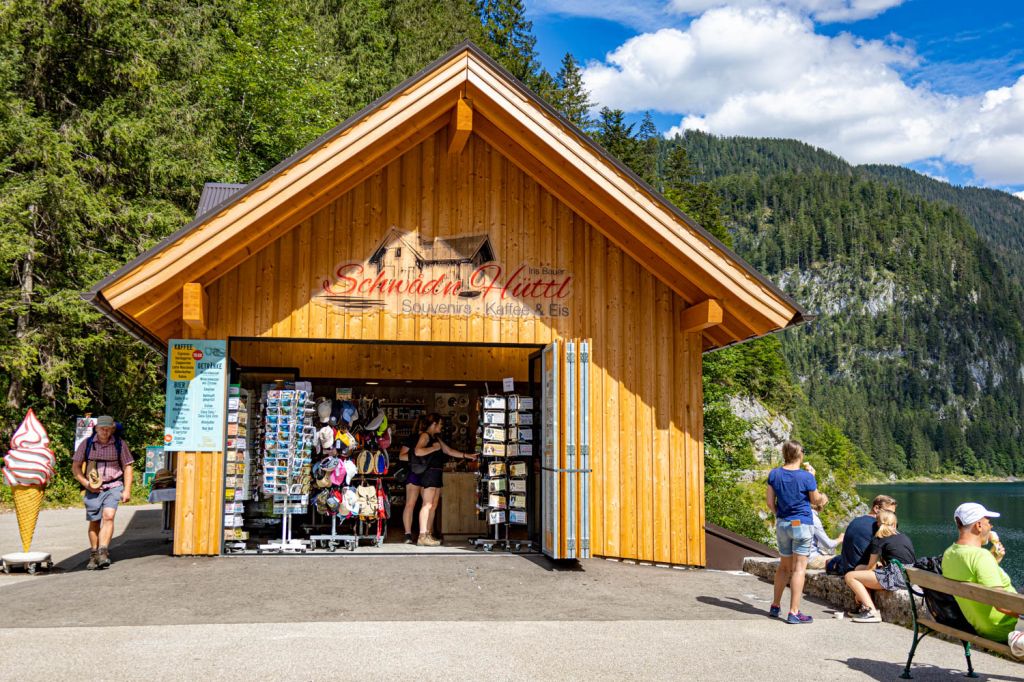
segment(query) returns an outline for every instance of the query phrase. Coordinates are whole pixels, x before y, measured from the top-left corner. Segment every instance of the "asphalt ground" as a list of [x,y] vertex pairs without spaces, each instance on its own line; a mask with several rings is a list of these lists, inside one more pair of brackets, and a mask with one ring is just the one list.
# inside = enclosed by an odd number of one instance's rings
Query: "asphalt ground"
[[[83,510],[44,511],[32,549],[52,552],[57,567],[52,574],[0,576],[0,651],[7,653],[0,668],[0,679],[23,680],[85,678],[175,680],[204,678],[385,680],[394,678],[501,680],[566,679],[747,680],[811,678],[817,680],[897,679],[912,638],[910,630],[890,624],[864,625],[833,619],[830,606],[807,601],[803,610],[816,618],[814,624],[793,626],[765,617],[772,587],[746,574],[647,566],[596,559],[562,566],[536,555],[452,551],[451,555],[377,554],[362,550],[329,556],[281,556],[171,557],[158,506],[121,509],[118,534],[111,547],[115,563],[106,571],[85,572],[85,526]],[[966,672],[962,647],[928,637],[917,650],[914,679],[948,680]],[[983,680],[1024,679],[1024,665],[975,651],[974,663]],[[13,513],[0,515],[0,552],[21,550]]]

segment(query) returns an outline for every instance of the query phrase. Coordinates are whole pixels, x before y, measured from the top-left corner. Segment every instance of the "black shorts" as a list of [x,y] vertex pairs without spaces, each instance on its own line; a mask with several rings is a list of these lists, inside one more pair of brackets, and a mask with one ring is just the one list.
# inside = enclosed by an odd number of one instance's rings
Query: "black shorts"
[[439,469],[431,468],[419,476],[420,480],[419,485],[425,488],[443,488],[443,470]]

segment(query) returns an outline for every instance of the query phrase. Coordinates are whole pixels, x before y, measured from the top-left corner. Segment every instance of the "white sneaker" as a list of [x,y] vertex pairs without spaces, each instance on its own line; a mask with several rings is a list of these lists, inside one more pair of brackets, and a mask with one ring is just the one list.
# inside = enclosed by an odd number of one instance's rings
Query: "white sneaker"
[[866,610],[851,619],[853,622],[860,623],[881,623],[882,620],[877,609],[875,610]]
[[1011,653],[1015,658],[1024,659],[1024,632],[1016,630],[1009,634],[1008,639],[1008,643]]

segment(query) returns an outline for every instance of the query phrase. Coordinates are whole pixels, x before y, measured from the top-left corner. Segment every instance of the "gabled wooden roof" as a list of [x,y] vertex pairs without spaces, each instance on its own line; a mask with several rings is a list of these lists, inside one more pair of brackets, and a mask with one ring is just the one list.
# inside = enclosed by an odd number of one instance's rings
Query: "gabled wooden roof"
[[181,308],[183,286],[191,281],[207,285],[446,125],[463,125],[463,115],[471,103],[472,133],[478,134],[666,284],[692,306],[710,300],[722,303],[722,323],[704,330],[706,347],[720,347],[802,322],[805,316],[799,305],[548,106],[472,43],[466,42],[242,189],[228,195],[221,203],[93,287],[84,297],[156,349],[165,349],[166,320]]

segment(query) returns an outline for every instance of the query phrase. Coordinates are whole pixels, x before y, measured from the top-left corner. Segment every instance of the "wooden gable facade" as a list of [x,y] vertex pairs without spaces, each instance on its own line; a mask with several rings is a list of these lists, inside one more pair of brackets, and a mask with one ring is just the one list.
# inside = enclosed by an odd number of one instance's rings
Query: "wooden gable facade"
[[[473,46],[466,44],[419,75],[90,291],[91,300],[137,335],[159,348],[172,338],[230,339],[232,359],[244,366],[295,366],[303,376],[429,380],[526,380],[530,352],[555,340],[591,339],[589,414],[592,476],[590,515],[592,554],[682,565],[704,565],[702,352],[799,323],[799,307],[540,102]],[[179,473],[198,493],[179,506],[175,553],[216,553],[220,544],[206,537],[219,515],[217,463],[198,455],[179,460]],[[403,298],[427,249],[447,264],[422,268],[434,282]]]

